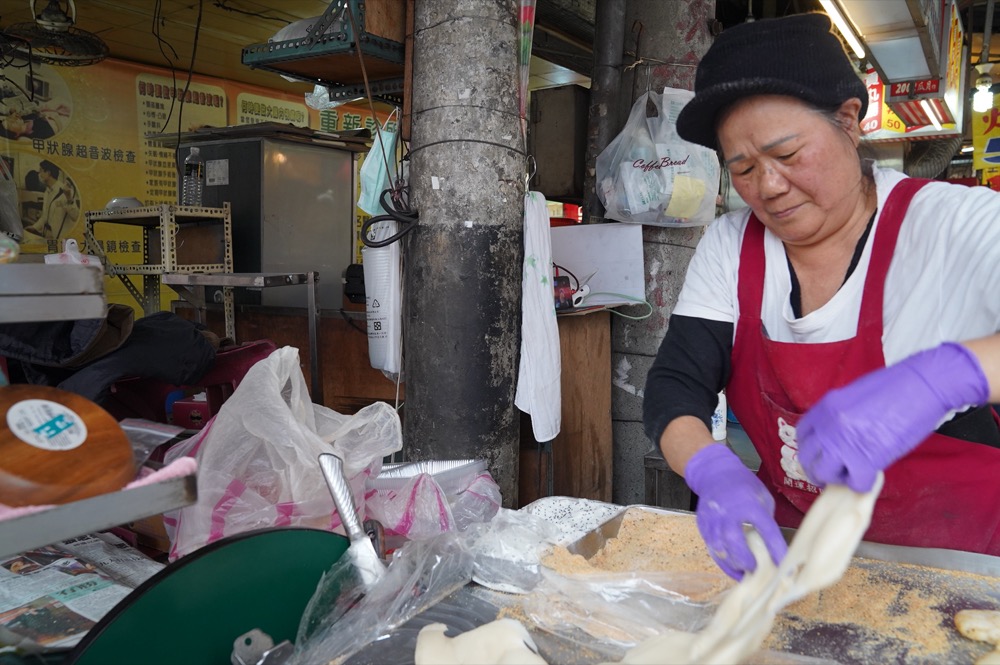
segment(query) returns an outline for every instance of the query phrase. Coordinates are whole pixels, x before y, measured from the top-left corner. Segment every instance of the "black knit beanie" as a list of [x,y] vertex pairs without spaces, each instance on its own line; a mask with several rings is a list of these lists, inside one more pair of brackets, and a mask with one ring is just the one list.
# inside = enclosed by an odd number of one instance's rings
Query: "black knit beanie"
[[867,89],[848,58],[838,37],[832,32],[830,19],[823,13],[810,13],[739,24],[725,30],[718,36],[699,64],[696,72],[694,96],[681,111],[677,120],[677,133],[684,139],[713,149],[717,148],[715,125],[719,113],[728,105],[744,97],[759,94],[777,94],[795,97],[821,108],[835,107],[854,96],[862,102],[859,118],[864,118],[868,104]]

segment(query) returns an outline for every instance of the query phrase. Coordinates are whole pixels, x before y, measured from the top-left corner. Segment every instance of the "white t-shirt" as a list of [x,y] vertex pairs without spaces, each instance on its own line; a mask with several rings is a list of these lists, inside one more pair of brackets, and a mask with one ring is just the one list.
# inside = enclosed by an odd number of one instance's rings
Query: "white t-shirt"
[[[915,195],[904,220],[886,279],[883,320],[883,350],[887,365],[946,341],[960,341],[985,336],[1000,330],[1000,194],[988,189],[932,181]],[[783,342],[816,343],[847,340],[856,334],[861,298],[875,236],[887,198],[893,186],[906,176],[895,170],[875,168],[879,214],[856,268],[832,300],[802,318],[795,319],[790,306],[791,281],[783,243],[769,231],[765,231],[765,287],[761,317],[770,339]],[[737,288],[740,249],[750,210],[745,209],[725,214],[709,226],[690,263],[674,314],[735,323],[739,315]]]

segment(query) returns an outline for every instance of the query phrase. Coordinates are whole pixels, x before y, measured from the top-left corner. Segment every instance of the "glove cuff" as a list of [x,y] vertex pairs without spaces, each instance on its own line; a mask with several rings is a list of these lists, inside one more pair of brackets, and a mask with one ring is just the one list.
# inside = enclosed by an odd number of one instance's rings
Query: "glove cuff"
[[701,449],[690,458],[685,467],[684,474],[685,480],[692,491],[697,494],[702,494],[711,479],[721,472],[731,469],[742,469],[750,472],[736,454],[725,445],[718,443],[713,443]]
[[931,371],[922,373],[924,380],[937,391],[949,410],[960,409],[970,406],[979,406],[988,402],[990,393],[989,382],[975,354],[962,344],[947,341],[937,347],[917,354],[930,356],[928,365]]

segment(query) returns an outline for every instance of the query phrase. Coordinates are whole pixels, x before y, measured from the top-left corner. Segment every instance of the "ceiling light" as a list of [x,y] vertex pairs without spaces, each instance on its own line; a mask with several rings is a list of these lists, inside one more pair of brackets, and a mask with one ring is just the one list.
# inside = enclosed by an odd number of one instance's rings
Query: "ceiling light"
[[974,112],[980,113],[988,111],[993,107],[994,100],[994,96],[991,90],[993,82],[990,72],[992,67],[992,63],[981,63],[976,65],[979,75],[976,81],[976,91],[974,94],[972,107]]
[[930,120],[931,123],[936,130],[942,130],[942,126],[937,116],[936,111],[930,101],[926,99],[920,100],[920,105]]
[[865,51],[837,4],[834,0],[820,0],[820,3],[829,16],[831,20],[840,32],[858,59],[863,59],[865,56]]

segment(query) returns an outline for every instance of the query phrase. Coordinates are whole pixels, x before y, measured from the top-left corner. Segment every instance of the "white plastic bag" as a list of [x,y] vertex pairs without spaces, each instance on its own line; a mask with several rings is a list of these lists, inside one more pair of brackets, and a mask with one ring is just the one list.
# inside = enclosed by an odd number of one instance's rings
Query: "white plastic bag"
[[[665,88],[663,93],[647,92],[636,101],[624,129],[601,153],[596,160],[597,193],[606,210],[605,217],[620,221],[670,227],[685,227],[705,225],[714,220],[720,177],[718,157],[714,151],[683,140],[677,135],[675,127],[677,115],[694,93],[686,90]],[[656,115],[647,117],[647,102],[655,107]]]
[[379,473],[382,458],[402,448],[401,424],[393,407],[379,401],[350,416],[311,402],[299,364],[298,349],[284,346],[254,365],[202,434],[195,453],[198,461],[198,502],[165,516],[165,523],[171,524],[171,560],[177,558],[225,536],[260,528],[279,526],[303,526],[333,530],[342,524],[318,463],[319,453],[331,452],[344,459],[344,470],[359,506],[363,510],[364,481],[369,473]]
[[376,132],[372,147],[367,154],[360,170],[361,189],[357,206],[372,216],[385,213],[381,206],[380,198],[383,191],[393,186],[391,170],[396,168],[396,147],[398,131],[397,124],[393,119],[399,109],[393,109],[380,131]]
[[64,241],[63,252],[56,254],[46,254],[43,261],[47,264],[71,264],[94,265],[103,268],[99,257],[81,253],[76,240],[71,238]]
[[[361,251],[366,298],[366,312],[369,360],[372,367],[381,371],[394,381],[402,371],[402,318],[401,313],[402,297],[401,252],[399,241],[382,247],[363,247]],[[398,224],[392,220],[382,220],[371,225],[369,239],[375,241],[382,241],[397,234]]]

